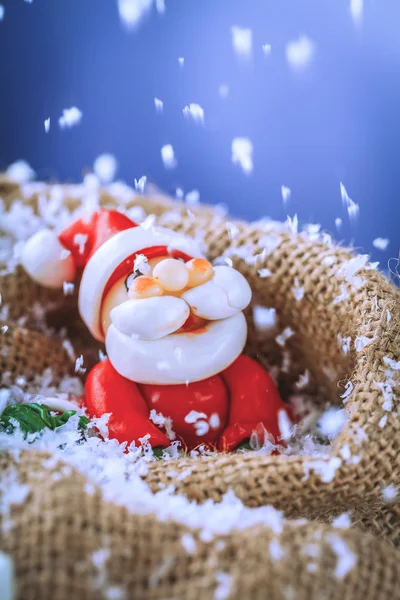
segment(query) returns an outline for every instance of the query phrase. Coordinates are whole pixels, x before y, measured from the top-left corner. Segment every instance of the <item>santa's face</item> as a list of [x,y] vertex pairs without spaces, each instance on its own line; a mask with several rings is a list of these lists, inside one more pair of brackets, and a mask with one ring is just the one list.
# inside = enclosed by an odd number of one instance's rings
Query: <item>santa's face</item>
[[106,339],[107,353],[115,369],[122,375],[138,383],[179,384],[198,381],[219,373],[231,364],[243,350],[247,332],[246,323],[242,311],[251,301],[251,290],[246,280],[238,271],[226,266],[213,267],[205,258],[195,258],[187,262],[164,256],[147,261],[143,256],[135,261],[134,271],[115,282],[104,298],[101,314],[101,321]]

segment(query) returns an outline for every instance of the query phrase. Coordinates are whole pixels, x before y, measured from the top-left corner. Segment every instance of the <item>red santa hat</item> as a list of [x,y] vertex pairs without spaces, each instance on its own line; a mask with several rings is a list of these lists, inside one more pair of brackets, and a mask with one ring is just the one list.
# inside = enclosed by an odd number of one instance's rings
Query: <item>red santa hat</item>
[[33,279],[48,287],[62,287],[64,281],[73,281],[77,269],[83,269],[79,292],[79,311],[85,323],[95,338],[103,342],[104,336],[100,320],[101,306],[106,293],[117,280],[133,271],[135,258],[141,253],[148,258],[167,255],[182,258],[186,260],[202,254],[197,244],[191,239],[164,228],[147,228],[139,226],[125,215],[115,210],[101,209],[92,214],[89,220],[79,219],[57,235],[49,230],[39,232],[27,242],[22,254],[22,264]]

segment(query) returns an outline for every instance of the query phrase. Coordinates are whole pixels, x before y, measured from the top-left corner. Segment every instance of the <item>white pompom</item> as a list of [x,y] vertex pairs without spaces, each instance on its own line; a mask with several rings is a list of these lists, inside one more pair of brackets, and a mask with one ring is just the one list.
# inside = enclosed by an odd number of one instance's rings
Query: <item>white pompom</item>
[[64,282],[70,282],[74,280],[76,271],[76,266],[72,255],[61,245],[55,232],[48,230],[42,230],[33,235],[26,243],[22,251],[21,260],[22,265],[31,278],[45,287],[54,288],[61,288]]

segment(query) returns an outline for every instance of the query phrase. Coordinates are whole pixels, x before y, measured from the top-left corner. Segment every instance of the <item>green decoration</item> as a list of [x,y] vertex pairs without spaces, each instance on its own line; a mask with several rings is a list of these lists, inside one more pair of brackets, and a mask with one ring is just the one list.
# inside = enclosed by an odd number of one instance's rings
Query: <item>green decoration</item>
[[[16,421],[25,437],[29,434],[39,432],[46,428],[53,430],[65,424],[72,416],[76,414],[76,410],[68,410],[60,414],[52,415],[53,409],[44,404],[33,403],[19,404],[10,405],[4,410],[0,416],[0,426],[8,433],[13,433],[16,427]],[[85,430],[90,420],[84,416],[79,416],[79,427]]]

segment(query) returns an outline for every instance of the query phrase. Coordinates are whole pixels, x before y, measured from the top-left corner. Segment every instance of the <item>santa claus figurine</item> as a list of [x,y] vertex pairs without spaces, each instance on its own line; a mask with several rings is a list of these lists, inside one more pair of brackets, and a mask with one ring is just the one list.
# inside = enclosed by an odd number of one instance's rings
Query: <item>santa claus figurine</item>
[[49,230],[40,231],[27,241],[22,254],[22,263],[28,275],[44,286],[58,288],[74,280],[78,271],[82,271],[79,293],[79,312],[94,338],[105,343],[108,358],[91,369],[86,381],[84,403],[90,418],[112,413],[108,423],[110,437],[129,443],[147,439],[153,448],[167,448],[175,438],[184,448],[193,449],[202,444],[223,451],[231,451],[248,440],[254,431],[279,441],[281,416],[285,419],[288,409],[280,398],[272,379],[260,364],[241,353],[246,342],[247,328],[243,311],[251,301],[251,290],[247,281],[238,271],[228,266],[213,266],[200,252],[193,240],[163,228],[147,228],[139,226],[121,212],[100,208],[88,220],[80,219],[58,234]]

